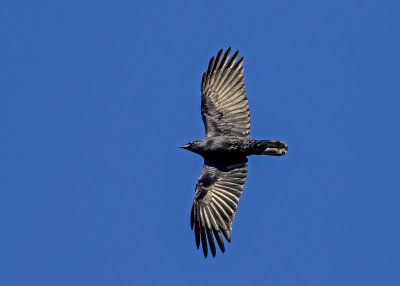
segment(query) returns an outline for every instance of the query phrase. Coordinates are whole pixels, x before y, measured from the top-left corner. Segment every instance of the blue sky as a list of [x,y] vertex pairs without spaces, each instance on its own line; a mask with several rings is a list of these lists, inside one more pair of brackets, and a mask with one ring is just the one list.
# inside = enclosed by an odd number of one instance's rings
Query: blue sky
[[[398,1],[221,1],[165,1],[161,2],[111,1],[3,1],[0,5],[0,124],[1,128],[0,153],[0,285],[207,285],[217,283],[238,285],[400,285],[399,126],[400,25]],[[226,253],[204,259],[202,252],[196,249],[189,218],[196,180],[202,169],[202,158],[176,146],[205,136],[200,114],[200,80],[209,60],[220,49],[229,46],[245,57],[245,80],[251,115],[251,137],[257,139],[279,139],[288,142],[289,152],[285,157],[250,157],[248,177],[233,226],[232,243],[226,246]]]

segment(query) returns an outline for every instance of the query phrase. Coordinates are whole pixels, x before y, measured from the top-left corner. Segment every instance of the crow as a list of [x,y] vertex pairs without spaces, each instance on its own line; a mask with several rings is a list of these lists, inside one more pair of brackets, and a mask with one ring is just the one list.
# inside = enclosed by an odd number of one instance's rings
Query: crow
[[230,233],[240,197],[242,193],[247,173],[247,155],[263,155],[282,156],[287,153],[288,147],[285,142],[273,140],[257,140],[249,139],[250,127],[250,120],[248,102],[246,95],[242,65],[244,61],[243,57],[237,61],[239,52],[238,50],[230,57],[231,48],[229,47],[224,54],[221,48],[216,57],[212,57],[204,74],[201,81],[201,113],[205,128],[205,138],[197,141],[192,141],[185,145],[179,147],[189,150],[200,155],[204,158],[204,166],[196,184],[190,220],[191,228],[194,228],[195,238],[197,249],[202,244],[204,256],[207,257],[209,244],[211,253],[215,258],[216,252],[214,237],[223,253],[226,252],[222,235],[230,244],[231,240]]

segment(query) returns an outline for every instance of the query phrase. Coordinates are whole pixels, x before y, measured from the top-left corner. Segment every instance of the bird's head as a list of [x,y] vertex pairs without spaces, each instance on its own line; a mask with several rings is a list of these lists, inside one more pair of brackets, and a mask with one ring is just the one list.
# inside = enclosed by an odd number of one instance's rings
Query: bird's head
[[198,141],[190,141],[190,142],[184,145],[180,146],[177,147],[181,148],[186,149],[191,151],[197,153],[196,151],[198,150]]

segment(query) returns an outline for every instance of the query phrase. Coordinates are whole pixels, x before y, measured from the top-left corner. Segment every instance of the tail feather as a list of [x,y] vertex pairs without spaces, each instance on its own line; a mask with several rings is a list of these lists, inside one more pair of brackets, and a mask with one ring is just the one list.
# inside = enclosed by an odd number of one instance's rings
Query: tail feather
[[285,143],[281,141],[273,140],[261,140],[256,142],[260,151],[259,155],[281,156],[285,155],[286,154],[288,149],[288,145]]

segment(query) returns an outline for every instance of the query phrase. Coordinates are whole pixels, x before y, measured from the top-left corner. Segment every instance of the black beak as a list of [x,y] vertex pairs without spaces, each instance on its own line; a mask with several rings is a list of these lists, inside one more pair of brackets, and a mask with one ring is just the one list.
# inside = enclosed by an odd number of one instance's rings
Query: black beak
[[182,148],[187,149],[190,145],[191,144],[188,144],[179,146],[177,147]]

